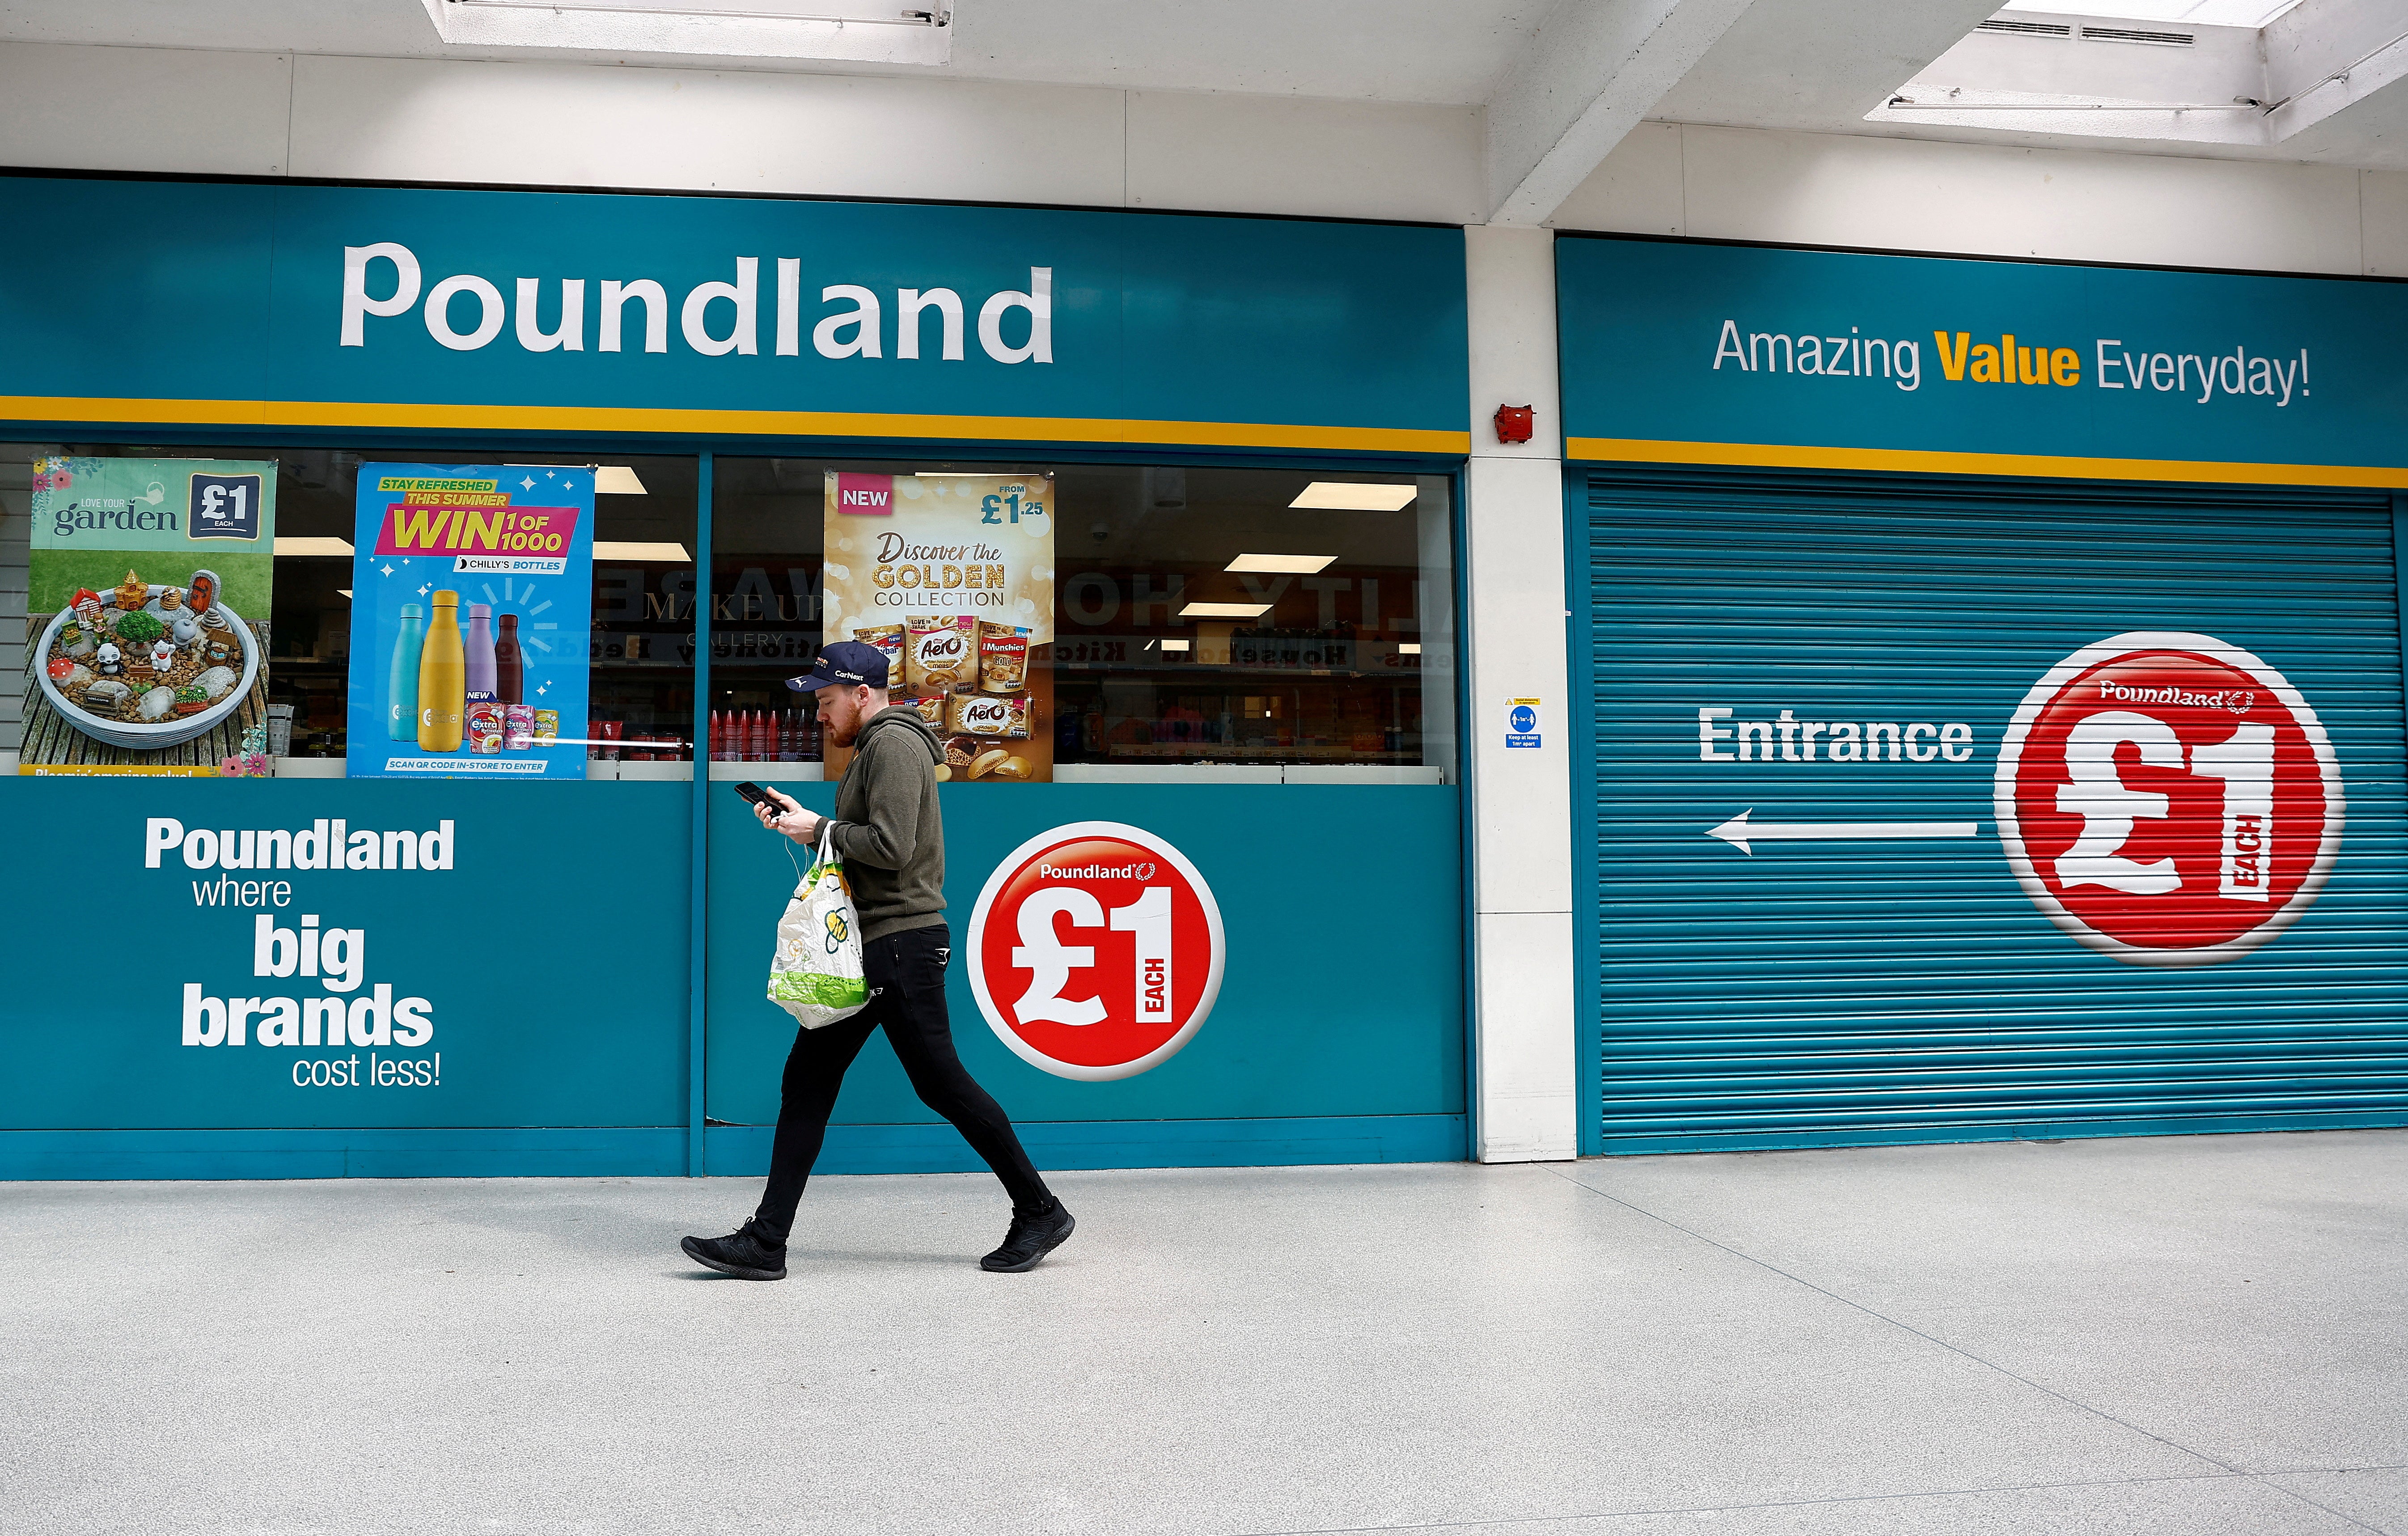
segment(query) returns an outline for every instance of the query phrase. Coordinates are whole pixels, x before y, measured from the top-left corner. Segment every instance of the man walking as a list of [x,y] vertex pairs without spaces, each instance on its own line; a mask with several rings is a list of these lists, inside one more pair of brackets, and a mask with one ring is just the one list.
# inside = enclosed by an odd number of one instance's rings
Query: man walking
[[[818,1029],[799,1029],[782,1073],[781,1109],[765,1194],[753,1217],[727,1238],[683,1238],[682,1250],[701,1265],[749,1280],[784,1278],[784,1247],[845,1071],[872,1030],[882,1026],[919,1098],[954,1126],[1002,1182],[1013,1200],[1013,1216],[1002,1245],[980,1261],[988,1271],[1026,1271],[1071,1234],[1075,1222],[1033,1167],[1001,1108],[971,1079],[955,1055],[943,990],[952,940],[943,914],[943,840],[935,768],[944,759],[941,743],[913,708],[889,704],[887,658],[871,645],[842,641],[824,647],[810,673],[787,681],[789,689],[814,695],[828,744],[855,748],[838,789],[832,842],[846,869],[861,926],[870,1001],[859,1013]],[[772,789],[778,807],[755,806],[761,824],[811,848],[830,823]]]

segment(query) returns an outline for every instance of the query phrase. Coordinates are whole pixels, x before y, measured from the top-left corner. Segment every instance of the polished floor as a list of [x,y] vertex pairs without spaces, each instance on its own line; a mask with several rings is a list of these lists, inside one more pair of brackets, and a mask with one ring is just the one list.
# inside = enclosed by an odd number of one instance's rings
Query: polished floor
[[283,1532],[1475,1533],[1481,1536],[1791,1536],[2408,1532],[2408,1132],[2377,1131],[1639,1158],[1522,1167],[1433,1166],[1062,1174],[1056,1183],[1082,1220],[1074,1242],[1031,1275],[985,1275],[972,1262],[1002,1232],[1004,1202],[983,1175],[827,1179],[813,1184],[784,1284],[708,1277],[677,1253],[681,1232],[726,1230],[756,1192],[749,1180],[0,1184],[0,1532]]

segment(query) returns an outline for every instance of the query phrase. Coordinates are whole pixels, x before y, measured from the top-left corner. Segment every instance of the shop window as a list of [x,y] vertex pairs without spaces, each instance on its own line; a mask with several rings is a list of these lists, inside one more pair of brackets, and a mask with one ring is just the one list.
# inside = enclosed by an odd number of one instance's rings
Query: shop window
[[[516,738],[500,696],[509,692],[514,645],[528,658],[583,649],[587,718],[581,733],[561,732],[556,710],[544,722],[560,747],[587,745],[590,777],[676,777],[687,769],[638,767],[691,755],[697,462],[690,457],[564,454],[449,448],[380,450],[25,442],[0,451],[0,596],[12,695],[0,697],[0,750],[17,747],[27,768],[129,765],[213,772],[224,755],[239,754],[245,726],[260,725],[279,774],[340,776],[353,749],[355,645],[396,649],[397,636],[376,637],[355,600],[361,465],[504,466],[529,481],[550,470],[592,471],[591,624],[584,634],[541,616],[498,574],[443,576],[456,604],[410,603],[409,623],[425,625],[432,611],[454,611],[468,650],[462,666],[473,697],[478,668],[499,656],[493,720],[520,745],[527,743],[544,700],[530,693]],[[166,747],[136,747],[103,739],[113,723],[144,723],[122,706],[102,710],[99,734],[61,728],[34,669],[69,657],[29,656],[68,592],[25,594],[48,567],[83,591],[139,580],[153,609],[165,600],[186,609],[207,566],[225,566],[225,605],[255,639],[258,679],[252,697],[225,699],[227,718],[194,739]],[[199,552],[161,544],[156,529],[93,530],[89,575],[68,568],[82,553],[28,548],[28,515],[36,479],[64,467],[94,490],[93,510],[161,523],[208,489],[189,468],[195,460],[225,470],[211,510],[264,518],[266,552],[236,536]],[[190,703],[217,713],[204,636],[174,663],[195,677],[143,670],[122,644],[106,665],[122,669],[129,696],[177,683],[168,713]],[[112,591],[103,612],[120,615]]]
[[[715,467],[712,705],[719,756],[810,761],[821,756],[806,703],[782,688],[826,639],[860,638],[897,649],[953,640],[921,624],[950,614],[969,618],[968,646],[999,645],[999,667],[934,678],[923,668],[897,681],[948,739],[956,777],[1005,771],[1067,781],[1343,778],[1452,782],[1455,759],[1451,481],[1447,477],[1222,467],[1058,466],[721,457]],[[993,712],[969,724],[1026,728],[1026,739],[966,729],[957,707],[931,695],[965,692],[1025,701],[1025,721]],[[996,631],[1030,630],[1025,659]],[[831,555],[830,530],[849,547]]]

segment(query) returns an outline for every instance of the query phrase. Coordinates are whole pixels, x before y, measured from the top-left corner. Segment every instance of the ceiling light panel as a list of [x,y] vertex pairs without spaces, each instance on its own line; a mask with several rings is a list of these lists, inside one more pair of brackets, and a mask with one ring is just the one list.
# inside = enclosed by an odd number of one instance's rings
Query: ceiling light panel
[[1271,604],[1262,603],[1190,602],[1181,611],[1181,617],[1194,619],[1255,619],[1270,610]]
[[2177,22],[2192,26],[2231,26],[2261,28],[2295,7],[2300,0],[2092,0],[2086,5],[2069,5],[2060,0],[2007,0],[2000,16],[2035,11],[2063,16],[2157,22]]
[[1418,486],[1411,484],[1345,482],[1315,481],[1289,504],[1294,509],[1313,510],[1395,511],[1411,505],[1418,495]]
[[627,466],[596,466],[595,488],[597,494],[643,495],[648,492],[634,469]]
[[274,540],[272,553],[276,556],[349,558],[353,554],[353,545],[341,538],[301,536],[279,536]]
[[445,42],[474,47],[593,50],[596,52],[725,56],[933,65],[950,63],[953,13],[943,0],[423,0]]
[[1276,554],[1242,553],[1224,567],[1226,572],[1245,574],[1317,574],[1336,560],[1336,555]]
[[594,559],[611,560],[691,563],[691,555],[684,545],[678,541],[623,541],[596,540],[594,546]]

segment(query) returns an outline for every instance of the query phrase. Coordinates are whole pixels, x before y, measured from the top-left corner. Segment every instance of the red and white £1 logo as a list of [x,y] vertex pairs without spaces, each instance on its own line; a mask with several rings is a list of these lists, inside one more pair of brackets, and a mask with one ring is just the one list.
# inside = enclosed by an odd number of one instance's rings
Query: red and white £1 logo
[[982,1013],[1005,1045],[1032,1065],[1060,1077],[1106,1082],[1144,1072],[1179,1052],[1204,1022],[1218,994],[1226,955],[1222,920],[1212,893],[1198,870],[1170,843],[1141,828],[1120,823],[1086,822],[1055,827],[1022,844],[998,866],[981,891],[968,928],[969,981]]
[[2086,647],[2052,668],[2025,697],[2002,740],[1993,791],[2000,840],[2025,891],[2057,925],[2084,944],[2132,964],[2187,968],[2232,959],[2276,936],[2312,904],[2336,860],[2344,821],[2344,790],[2330,742],[2312,708],[2281,675],[2251,653],[2205,635],[2130,631]]

